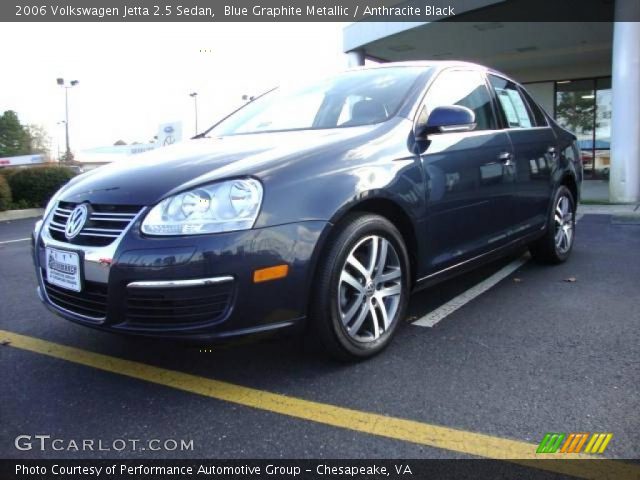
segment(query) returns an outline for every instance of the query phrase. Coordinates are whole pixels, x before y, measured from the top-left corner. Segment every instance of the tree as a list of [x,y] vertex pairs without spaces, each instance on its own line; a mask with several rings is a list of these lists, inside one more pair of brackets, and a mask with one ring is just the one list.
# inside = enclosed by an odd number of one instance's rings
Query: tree
[[579,133],[587,133],[592,131],[594,127],[594,118],[595,104],[592,96],[584,95],[584,92],[562,92],[556,108],[556,117],[566,126],[572,130]]
[[43,126],[32,124],[27,127],[30,138],[30,153],[35,154],[41,154],[48,156],[50,152],[51,139]]
[[17,114],[11,110],[6,110],[0,117],[0,156],[11,156],[26,155],[31,153],[31,137],[28,129],[20,124]]
[[122,140],[119,140],[114,143],[114,146],[123,146],[128,144],[126,142]]
[[75,158],[72,152],[66,152],[62,154],[60,158],[60,163],[73,163]]

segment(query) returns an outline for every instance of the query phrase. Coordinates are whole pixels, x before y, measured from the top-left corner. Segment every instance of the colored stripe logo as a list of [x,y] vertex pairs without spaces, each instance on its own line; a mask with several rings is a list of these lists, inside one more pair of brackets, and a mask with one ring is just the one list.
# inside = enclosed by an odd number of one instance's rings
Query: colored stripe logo
[[613,433],[591,433],[587,432],[561,433],[550,432],[545,434],[535,453],[566,453],[570,454],[574,453],[601,454],[604,452],[613,436]]

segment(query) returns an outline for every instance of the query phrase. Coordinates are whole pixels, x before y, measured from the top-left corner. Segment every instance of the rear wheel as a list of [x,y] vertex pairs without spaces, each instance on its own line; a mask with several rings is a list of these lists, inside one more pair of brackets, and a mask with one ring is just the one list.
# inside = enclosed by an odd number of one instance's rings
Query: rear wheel
[[323,263],[319,266],[311,314],[314,331],[329,354],[341,360],[350,360],[369,357],[378,353],[388,345],[406,309],[409,295],[409,268],[408,255],[401,234],[388,220],[377,215],[365,214],[349,217],[340,225],[337,233],[326,247]]
[[573,246],[575,227],[575,201],[571,192],[566,186],[562,185],[557,190],[554,197],[553,208],[547,221],[547,228],[544,236],[530,245],[529,249],[534,259],[541,262],[555,264],[563,262],[569,257]]

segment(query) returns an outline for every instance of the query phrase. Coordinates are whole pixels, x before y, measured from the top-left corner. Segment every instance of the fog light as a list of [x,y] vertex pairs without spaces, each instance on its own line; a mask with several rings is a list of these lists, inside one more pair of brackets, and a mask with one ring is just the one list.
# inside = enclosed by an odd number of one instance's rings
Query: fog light
[[289,266],[285,264],[286,265],[279,265],[261,269],[254,271],[253,278],[254,283],[258,283],[277,279],[282,278],[287,276],[288,272]]

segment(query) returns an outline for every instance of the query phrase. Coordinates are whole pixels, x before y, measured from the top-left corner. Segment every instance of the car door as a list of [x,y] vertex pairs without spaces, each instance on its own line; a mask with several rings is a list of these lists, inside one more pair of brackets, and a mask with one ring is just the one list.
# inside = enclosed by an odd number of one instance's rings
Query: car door
[[513,227],[510,233],[512,237],[523,235],[541,227],[545,223],[551,192],[551,174],[557,163],[558,155],[555,135],[544,114],[526,92],[511,81],[500,76],[489,74],[489,80],[495,94],[500,115],[509,135],[514,151],[513,167],[514,181],[511,213]]
[[417,120],[418,125],[426,121],[431,111],[438,106],[455,105],[466,106],[475,112],[477,126],[473,131],[431,134],[421,155],[426,181],[427,209],[426,228],[426,251],[430,253],[427,268],[432,273],[502,245],[506,239],[505,231],[510,227],[508,209],[511,201],[512,181],[509,170],[505,166],[513,154],[509,137],[505,131],[499,128],[493,103],[484,75],[476,70],[452,69],[440,73],[427,92]]

